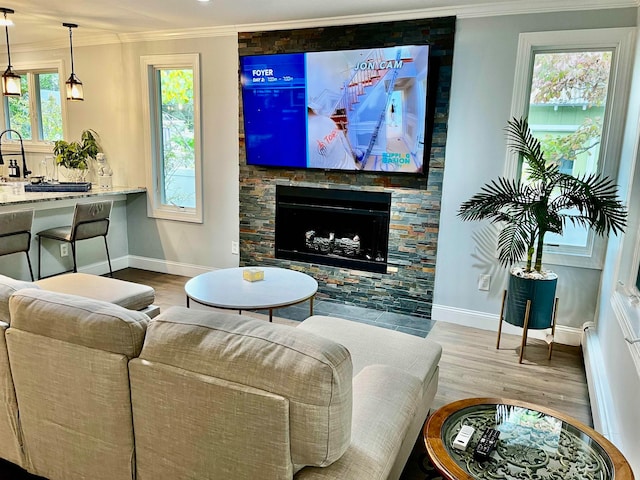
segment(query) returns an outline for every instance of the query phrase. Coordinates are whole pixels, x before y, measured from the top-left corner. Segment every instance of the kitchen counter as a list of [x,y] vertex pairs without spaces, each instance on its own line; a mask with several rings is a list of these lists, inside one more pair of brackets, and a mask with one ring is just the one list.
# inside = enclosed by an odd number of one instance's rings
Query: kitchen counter
[[[92,184],[92,190],[85,192],[24,192],[25,182],[1,182],[0,187],[0,213],[29,209],[34,211],[30,252],[31,259],[40,258],[34,265],[34,270],[39,270],[41,263],[45,265],[44,270],[49,273],[68,270],[72,267],[71,257],[62,255],[57,242],[45,242],[39,258],[37,232],[71,223],[75,206],[78,202],[113,201],[108,238],[113,270],[117,270],[128,266],[128,226],[127,205],[129,200],[140,195],[145,195],[146,189],[141,187],[129,187],[117,186],[107,191]],[[103,274],[109,271],[102,242],[83,241],[78,255],[84,272],[88,273]],[[18,279],[30,279],[24,255],[7,255],[0,257],[0,273]]]
[[[146,188],[142,187],[121,187],[115,186],[108,190],[93,185],[91,190],[84,192],[25,192],[24,189],[25,182],[4,182],[0,184],[0,211],[7,209],[3,207],[20,207],[29,205],[30,207],[38,209],[46,209],[50,205],[62,206],[60,204],[64,204],[70,202],[74,203],[78,200],[89,197],[115,197],[114,201],[119,199],[118,197],[130,194],[142,193],[146,192]],[[31,205],[35,203],[39,205]]]

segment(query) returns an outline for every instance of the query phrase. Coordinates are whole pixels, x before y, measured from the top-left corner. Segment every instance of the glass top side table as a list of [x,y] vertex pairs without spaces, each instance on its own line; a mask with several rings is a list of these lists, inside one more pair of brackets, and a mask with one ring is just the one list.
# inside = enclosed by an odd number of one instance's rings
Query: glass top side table
[[[463,400],[444,406],[430,417],[424,431],[424,438],[428,453],[435,467],[449,480],[493,479],[612,480],[630,480],[634,478],[631,468],[622,454],[608,440],[591,428],[566,415],[532,404],[503,399],[476,398]],[[473,451],[485,428],[494,428],[501,432],[498,443],[487,462],[479,462],[474,459]],[[466,451],[460,451],[451,446],[462,425],[469,425],[476,429]]]

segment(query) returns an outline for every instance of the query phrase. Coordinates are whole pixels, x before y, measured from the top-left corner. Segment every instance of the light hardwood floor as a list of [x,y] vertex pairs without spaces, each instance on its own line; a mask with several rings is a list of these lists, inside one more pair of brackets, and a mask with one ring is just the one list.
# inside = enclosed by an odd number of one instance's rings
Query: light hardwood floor
[[[472,397],[500,397],[527,401],[552,408],[569,415],[588,425],[592,425],[589,400],[581,348],[558,345],[554,347],[552,359],[547,361],[547,344],[540,340],[529,339],[525,352],[523,364],[518,363],[520,337],[503,334],[500,351],[495,349],[496,333],[438,321],[427,337],[443,345],[443,354],[440,363],[440,378],[438,391],[434,403],[434,409],[456,400]],[[126,269],[114,273],[115,277],[152,286],[156,292],[156,303],[162,311],[173,305],[185,306],[184,285],[189,278],[134,269]]]

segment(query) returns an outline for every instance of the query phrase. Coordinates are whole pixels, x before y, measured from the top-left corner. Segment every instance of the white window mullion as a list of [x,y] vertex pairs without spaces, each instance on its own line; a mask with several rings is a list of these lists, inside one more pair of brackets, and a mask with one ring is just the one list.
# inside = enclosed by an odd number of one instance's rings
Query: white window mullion
[[40,141],[41,139],[39,135],[38,120],[39,114],[37,100],[36,88],[35,75],[31,72],[27,72],[27,81],[30,94],[29,97],[29,106],[31,114],[30,117],[32,140],[34,142]]

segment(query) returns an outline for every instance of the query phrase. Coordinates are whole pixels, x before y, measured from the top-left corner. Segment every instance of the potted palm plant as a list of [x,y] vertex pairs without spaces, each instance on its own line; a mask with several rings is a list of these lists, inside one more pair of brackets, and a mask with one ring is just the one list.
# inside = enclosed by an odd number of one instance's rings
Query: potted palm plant
[[71,180],[78,181],[82,181],[85,177],[89,165],[87,161],[91,158],[95,159],[96,155],[102,151],[98,141],[99,137],[95,130],[87,129],[82,132],[80,141],[76,141],[68,142],[63,140],[59,140],[54,143],[54,148],[55,160],[58,165],[66,168],[68,173],[67,175]]
[[[622,232],[626,225],[627,210],[618,199],[617,186],[611,179],[597,174],[585,175],[576,177],[560,171],[557,165],[546,160],[539,141],[531,132],[526,118],[507,121],[507,147],[522,158],[526,165],[526,181],[519,179],[498,178],[485,185],[480,192],[461,205],[458,214],[465,221],[489,219],[500,226],[497,249],[499,262],[505,266],[511,266],[506,307],[504,319],[509,323],[523,327],[527,300],[531,300],[528,328],[541,329],[552,326],[553,304],[557,282],[557,275],[543,269],[543,248],[545,235],[550,232],[561,235],[568,222],[592,228],[599,235]],[[526,258],[525,266],[514,265]]]

